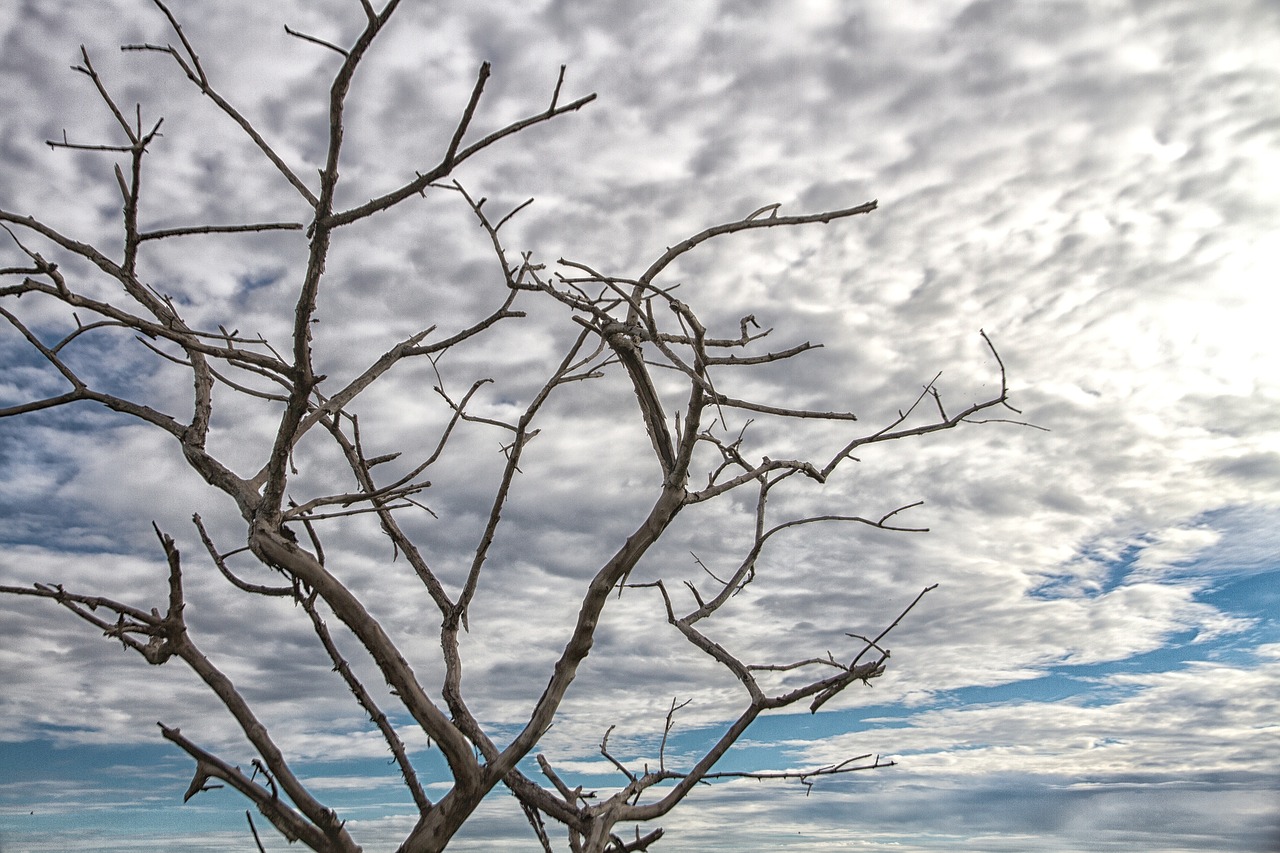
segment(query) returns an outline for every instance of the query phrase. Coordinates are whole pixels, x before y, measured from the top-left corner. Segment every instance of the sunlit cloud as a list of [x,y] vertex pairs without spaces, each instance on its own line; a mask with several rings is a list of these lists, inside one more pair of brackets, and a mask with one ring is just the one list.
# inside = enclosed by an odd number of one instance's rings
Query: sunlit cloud
[[[1017,419],[1050,431],[998,423],[872,449],[816,490],[778,489],[771,519],[835,510],[874,518],[922,499],[903,519],[929,534],[889,534],[856,525],[815,525],[769,543],[754,581],[708,629],[748,661],[852,656],[927,585],[939,584],[892,634],[887,675],[834,701],[816,718],[753,727],[745,754],[775,767],[815,767],[868,751],[898,758],[899,766],[805,787],[740,781],[710,786],[668,821],[662,849],[1264,850],[1277,839],[1274,698],[1280,691],[1275,613],[1280,495],[1275,269],[1280,265],[1280,110],[1274,96],[1280,12],[1269,2],[1181,0],[1154,5],[972,2],[659,3],[474,3],[459,12],[407,1],[355,85],[342,173],[344,205],[384,192],[438,159],[484,60],[494,63],[476,133],[543,108],[564,62],[566,96],[599,92],[599,102],[460,168],[459,181],[496,210],[536,201],[503,229],[511,248],[633,276],[673,242],[771,203],[790,213],[880,201],[876,213],[842,224],[714,242],[663,276],[724,335],[751,312],[776,345],[824,344],[788,367],[724,380],[745,396],[854,411],[869,431],[892,420],[936,373],[949,410],[990,392],[999,368],[977,332],[985,329],[1006,365]],[[54,416],[0,421],[0,583],[55,583],[160,608],[166,571],[152,521],[182,547],[193,636],[243,689],[318,791],[343,800],[365,849],[397,843],[412,826],[385,749],[291,602],[232,598],[190,523],[198,512],[221,550],[244,544],[243,522],[186,469],[176,444],[87,407]],[[114,121],[72,65],[82,42],[122,100],[165,122],[147,185],[147,225],[305,219],[306,205],[162,55],[119,54],[117,44],[170,38],[162,15],[134,0],[0,5],[0,207],[42,216],[77,239],[117,247],[120,200],[107,157],[48,149],[45,139],[106,140]],[[470,702],[506,738],[544,687],[586,580],[640,519],[656,473],[630,390],[613,375],[549,405],[523,464],[464,644]],[[160,746],[157,719],[248,764],[250,747],[201,683],[169,666],[151,669],[45,602],[0,599],[0,753]],[[324,371],[340,383],[399,340],[433,325],[453,329],[491,311],[505,295],[491,251],[456,193],[439,191],[361,226],[335,246],[314,332]],[[652,590],[629,590],[608,608],[597,643],[543,748],[556,768],[603,786],[619,780],[598,749],[609,726],[626,761],[653,762],[672,699],[693,701],[674,717],[682,761],[745,705],[741,685],[681,641]],[[327,133],[326,87],[339,57],[284,33],[283,24],[341,43],[361,24],[358,3],[175,3],[210,75],[300,174],[314,175]],[[41,776],[36,761],[0,779],[0,844],[25,850],[158,849],[189,819],[192,851],[244,848],[243,804],[177,806],[191,769],[176,752],[154,780],[123,775],[120,755],[77,780]],[[507,321],[504,345],[463,348],[434,365],[407,365],[360,401],[368,449],[426,459],[453,396],[487,377],[474,411],[497,418],[524,406],[575,332],[529,302],[530,316]],[[154,244],[141,269],[200,324],[283,341],[306,242],[300,232],[273,232],[230,244],[213,238]],[[431,544],[441,578],[460,584],[479,538],[506,436],[497,429],[458,435],[404,525]],[[410,637],[405,653],[430,692],[440,685],[435,609],[372,525],[352,518],[332,524],[327,556],[387,628]],[[665,578],[680,605],[742,557],[750,516],[727,504],[689,509],[635,579]],[[81,351],[85,369],[169,412],[190,408],[190,390],[128,340]],[[215,422],[210,445],[245,476],[263,464],[272,405],[232,407]],[[57,392],[65,385],[12,332],[0,333],[0,405]],[[538,849],[523,816],[510,798],[488,803],[458,849]],[[845,434],[758,418],[743,434],[754,453],[836,452]],[[290,482],[298,497],[344,486],[338,457],[319,455]],[[124,786],[173,819],[141,826]],[[61,802],[61,823],[23,823],[33,810]],[[344,650],[367,683],[382,684],[355,644]],[[396,722],[421,758],[434,755],[406,720]],[[89,804],[105,822],[88,828],[68,816]],[[270,572],[233,558],[232,567],[265,584]],[[90,289],[109,285],[69,262]],[[0,268],[21,257],[4,242]]]

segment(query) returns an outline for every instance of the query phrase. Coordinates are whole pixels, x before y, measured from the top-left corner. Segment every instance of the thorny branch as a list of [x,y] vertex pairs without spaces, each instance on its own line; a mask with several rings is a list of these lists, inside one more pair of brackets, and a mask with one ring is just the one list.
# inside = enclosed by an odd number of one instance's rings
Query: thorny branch
[[[250,142],[307,207],[296,220],[147,227],[146,154],[161,141],[162,118],[144,124],[142,104],[123,110],[84,48],[77,66],[113,119],[118,139],[102,142],[47,139],[48,147],[119,158],[108,172],[121,197],[121,244],[107,251],[34,217],[0,209],[0,220],[19,261],[0,266],[0,316],[48,379],[30,385],[28,398],[0,407],[0,417],[15,417],[89,401],[171,435],[189,468],[232,502],[247,534],[246,546],[222,552],[198,514],[192,516],[197,535],[219,576],[241,594],[293,601],[353,700],[380,734],[420,816],[400,848],[405,853],[441,851],[489,792],[502,784],[515,796],[543,850],[553,849],[547,821],[561,826],[574,853],[645,851],[664,835],[660,827],[641,833],[640,824],[660,818],[703,782],[732,778],[813,780],[892,764],[867,754],[808,770],[716,771],[715,766],[762,713],[805,703],[813,713],[849,687],[882,675],[891,652],[882,642],[932,586],[873,638],[842,632],[862,645],[793,660],[750,661],[709,636],[706,623],[758,578],[769,543],[819,524],[860,525],[886,531],[922,533],[899,518],[917,502],[868,517],[834,511],[774,519],[768,499],[776,490],[821,487],[859,448],[992,421],[1028,425],[1018,418],[990,417],[989,410],[1011,410],[1005,364],[985,330],[980,334],[999,371],[999,392],[953,412],[944,406],[936,375],[891,423],[857,432],[854,412],[805,408],[740,391],[751,368],[796,359],[822,347],[810,340],[767,348],[771,332],[748,313],[728,332],[712,328],[664,275],[676,260],[713,240],[748,231],[834,223],[875,211],[876,201],[830,211],[786,215],[773,203],[667,246],[639,275],[618,275],[563,257],[550,269],[531,252],[509,253],[502,231],[533,199],[495,213],[453,177],[457,167],[510,136],[582,109],[595,94],[562,101],[566,70],[561,66],[547,105],[484,134],[484,94],[494,68],[484,62],[437,159],[363,203],[342,208],[338,194],[351,86],[401,1],[360,2],[365,22],[348,46],[285,26],[288,35],[334,54],[323,161],[306,181],[244,113],[217,91],[191,39],[164,0],[152,0],[175,42],[147,42],[122,49],[164,55]],[[633,428],[644,431],[653,455],[647,510],[593,572],[542,692],[517,730],[497,739],[466,697],[462,634],[469,631],[476,600],[508,569],[497,554],[506,519],[521,507],[517,487],[545,462],[527,448],[552,422],[543,414],[575,387],[620,383],[634,395]],[[610,750],[611,725],[600,740],[600,754],[622,775],[623,786],[608,795],[570,784],[536,748],[558,717],[612,599],[636,588],[656,589],[670,627],[733,676],[744,691],[742,708],[710,747],[678,768],[667,752],[677,713],[695,700],[670,703],[653,767],[632,768]],[[342,381],[318,373],[317,306],[331,282],[326,270],[342,229],[429,192],[453,194],[484,232],[496,282],[488,309],[454,328],[423,322]],[[279,833],[316,851],[359,850],[340,817],[310,793],[237,687],[197,645],[187,625],[182,562],[175,540],[156,529],[169,577],[166,607],[149,609],[48,583],[0,586],[0,594],[50,600],[155,666],[177,658],[206,683],[254,750],[250,775],[163,723],[160,733],[194,759],[196,770],[184,797],[227,785],[248,799]],[[158,242],[269,233],[301,234],[307,259],[293,277],[289,340],[281,347],[229,320],[199,329],[141,272]],[[406,573],[418,581],[439,616],[439,688],[425,686],[394,639],[322,546],[332,530],[375,520],[393,558],[410,567],[388,582],[407,597]],[[714,572],[694,556],[710,581],[683,582],[695,605],[681,616],[664,579],[633,583],[630,576],[679,515],[729,493],[755,489],[750,541],[733,568]],[[502,458],[474,541],[462,562],[418,533],[420,519],[431,515],[432,468],[453,454],[466,430],[497,431]],[[535,301],[562,313],[569,331],[523,402],[498,415],[483,398],[502,378],[453,379],[449,361],[467,346],[492,340],[527,316]],[[430,369],[436,384],[421,395],[444,410],[435,430],[410,447],[370,456],[360,423],[371,389],[414,360]],[[169,371],[182,370],[191,410],[179,416],[148,400],[146,380],[125,387],[83,354],[91,342],[110,347],[135,346]],[[273,434],[244,477],[207,447],[215,415],[234,422],[253,404],[271,411]],[[840,433],[834,449],[775,458],[752,452],[748,429],[756,420],[824,422]],[[402,739],[396,719],[418,726],[449,767],[449,785],[429,798],[418,755]],[[326,488],[298,475],[326,465],[333,448],[346,463],[347,486]],[[366,675],[370,667],[400,707],[385,712]],[[255,561],[275,582],[249,581],[231,558]],[[546,783],[535,782],[519,768],[532,755]],[[65,328],[50,326],[51,308],[62,312]],[[635,823],[631,839],[614,830]],[[349,659],[348,641],[365,659]]]

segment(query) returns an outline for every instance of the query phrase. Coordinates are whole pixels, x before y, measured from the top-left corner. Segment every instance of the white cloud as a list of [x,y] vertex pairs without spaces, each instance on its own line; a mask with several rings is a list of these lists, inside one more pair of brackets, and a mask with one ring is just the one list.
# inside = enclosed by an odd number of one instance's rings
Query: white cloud
[[[1132,8],[1119,4],[913,3],[852,10],[834,3],[765,3],[744,14],[721,3],[474,5],[458,14],[406,3],[356,87],[343,170],[346,204],[383,192],[435,160],[485,58],[495,62],[476,133],[543,107],[561,61],[569,64],[565,96],[599,90],[599,103],[463,167],[462,180],[495,208],[539,200],[504,228],[512,246],[630,276],[677,239],[776,200],[792,212],[880,198],[881,210],[847,223],[717,242],[666,277],[726,335],[753,310],[779,347],[812,339],[826,348],[734,387],[746,395],[855,410],[868,431],[886,422],[938,369],[948,408],[989,392],[998,376],[976,330],[992,334],[1025,419],[1053,432],[993,425],[867,451],[823,491],[778,494],[774,518],[826,508],[875,516],[920,498],[921,537],[825,526],[770,544],[755,583],[710,630],[752,660],[789,659],[852,647],[844,632],[876,632],[926,583],[942,583],[892,636],[893,666],[873,691],[847,695],[832,707],[893,702],[928,708],[942,690],[1032,681],[1051,666],[1115,663],[1190,641],[1255,643],[1267,625],[1205,596],[1222,579],[1275,568],[1278,449],[1274,273],[1279,136],[1274,98],[1275,10],[1268,4],[1223,0]],[[107,428],[88,410],[74,419],[0,422],[2,582],[61,581],[150,606],[164,601],[164,568],[148,524],[153,518],[183,546],[198,637],[261,704],[284,744],[309,754],[372,755],[378,750],[292,605],[236,600],[206,560],[188,520],[198,510],[224,550],[243,542],[243,524],[182,469],[177,447],[136,428]],[[162,17],[122,4],[29,4],[1,19],[1,208],[45,213],[69,233],[115,247],[119,200],[107,157],[48,151],[44,138],[104,139],[112,121],[78,75],[62,72],[84,41],[121,99],[166,120],[144,202],[149,223],[305,218],[305,206],[274,170],[248,167],[253,149],[160,56],[116,55],[115,43],[166,38]],[[541,690],[577,605],[574,590],[642,517],[653,476],[629,391],[612,376],[553,401],[522,468],[466,643],[468,688],[487,718],[510,725]],[[1274,694],[1270,662],[1098,676],[1110,699],[920,711],[884,736],[912,755],[911,779],[1044,774],[1066,789],[1090,772],[1119,774],[1127,762],[1167,781],[1227,761],[1268,714],[1252,697]],[[381,215],[335,248],[315,336],[334,384],[404,336],[438,323],[442,334],[491,310],[504,295],[482,235],[452,194],[432,193],[400,215]],[[200,740],[231,747],[241,740],[225,715],[204,715],[203,687],[167,668],[151,671],[37,602],[3,602],[4,738],[20,740],[55,726],[70,740],[152,739],[154,718],[201,728]],[[216,84],[246,110],[306,181],[322,155],[325,79],[338,57],[283,34],[281,22],[341,42],[360,25],[356,4],[174,4]],[[547,744],[564,767],[587,770],[604,727],[653,732],[673,695],[697,697],[680,721],[691,726],[726,718],[742,701],[733,681],[680,644],[655,597],[634,589],[612,606],[568,710]],[[192,319],[284,339],[303,240],[289,233],[235,243],[196,238],[148,253],[143,268],[157,288],[191,304]],[[459,439],[432,472],[424,500],[440,518],[405,514],[447,582],[459,583],[480,532],[504,433],[486,428]],[[433,690],[440,674],[431,652],[439,618],[370,524],[334,523],[327,552],[385,625],[408,634],[411,661]],[[497,417],[526,402],[573,332],[531,302],[503,347],[471,347],[439,365],[451,394],[488,375],[476,409]],[[429,365],[409,365],[359,404],[367,446],[425,459],[447,413]],[[691,508],[641,574],[710,584],[688,551],[718,571],[734,563],[751,519],[728,506]],[[245,474],[261,463],[271,407],[227,408],[212,441]],[[145,372],[145,352],[125,340],[126,370],[101,372],[180,416],[189,405],[189,382],[167,386]],[[839,448],[842,434],[758,420],[746,435],[756,453]],[[0,381],[0,401],[58,391],[62,381],[24,356]],[[300,458],[295,498],[344,485],[334,454]],[[891,843],[888,835],[844,836],[805,815],[795,830],[853,849]],[[704,844],[719,808],[745,808],[736,785],[684,825]],[[1194,709],[1209,708],[1231,724],[1217,732]],[[1221,801],[1187,796],[1187,809],[1219,809]],[[5,359],[22,348],[10,331],[0,338]]]
[[1188,782],[1230,772],[1265,778],[1271,774],[1280,744],[1275,726],[1263,722],[1263,710],[1275,690],[1280,673],[1273,660],[1247,667],[1200,663],[1165,672],[1108,675],[1099,679],[1091,691],[1057,702],[1013,702],[921,712],[905,717],[904,726],[873,728],[813,745],[804,750],[802,763],[818,765],[833,762],[855,750],[893,754],[913,774],[928,776],[934,771],[950,776],[978,776],[1000,773],[1024,773],[1103,782],[1145,778],[1149,783],[1174,777]]

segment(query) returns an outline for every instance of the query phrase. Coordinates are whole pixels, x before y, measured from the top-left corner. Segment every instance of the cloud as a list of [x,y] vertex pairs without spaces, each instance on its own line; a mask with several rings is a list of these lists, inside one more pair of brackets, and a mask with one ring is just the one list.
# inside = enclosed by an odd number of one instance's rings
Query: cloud
[[[881,200],[875,214],[805,230],[724,238],[663,274],[719,335],[737,336],[740,316],[753,312],[776,348],[812,341],[824,347],[750,377],[726,369],[717,381],[740,396],[856,412],[863,433],[888,424],[935,374],[948,412],[992,391],[999,367],[976,332],[986,329],[1006,366],[1018,419],[1052,431],[996,423],[860,451],[822,490],[778,488],[769,521],[821,512],[881,515],[923,499],[904,519],[929,534],[889,534],[855,525],[810,525],[770,541],[752,585],[707,630],[753,663],[857,653],[855,634],[876,635],[925,584],[941,583],[891,636],[892,668],[875,686],[832,702],[833,713],[899,704],[894,724],[808,747],[795,757],[822,762],[873,737],[911,761],[829,792],[831,823],[792,790],[771,803],[752,785],[721,785],[670,828],[708,850],[726,821],[775,826],[777,846],[829,845],[1061,849],[1087,837],[1115,849],[1257,849],[1265,835],[1264,750],[1245,746],[1270,719],[1260,698],[1274,693],[1273,618],[1238,592],[1276,566],[1274,248],[1280,117],[1273,99],[1276,9],[1264,2],[1117,4],[912,3],[855,9],[833,3],[709,3],[472,5],[463,14],[407,3],[354,87],[339,204],[358,204],[430,167],[451,134],[483,60],[494,62],[474,134],[544,108],[562,62],[569,64],[563,98],[598,91],[600,102],[461,167],[460,180],[495,211],[538,199],[503,228],[510,246],[632,277],[676,240],[776,201],[786,213]],[[381,754],[295,606],[232,597],[193,533],[195,511],[225,552],[244,542],[243,522],[185,470],[174,442],[88,408],[0,422],[2,582],[61,582],[151,607],[164,602],[164,566],[149,522],[177,537],[185,558],[194,635],[257,703],[282,743],[310,758]],[[44,139],[110,140],[113,119],[69,65],[83,41],[119,99],[165,121],[144,189],[147,228],[204,222],[307,220],[306,205],[274,167],[253,168],[254,147],[159,55],[115,54],[115,43],[170,38],[160,17],[120,4],[28,4],[0,14],[1,208],[42,214],[76,238],[116,247],[120,201],[107,156],[47,150]],[[472,702],[506,734],[541,691],[586,579],[643,518],[656,476],[631,392],[615,369],[550,401],[524,460],[464,640]],[[354,229],[336,244],[314,334],[333,388],[404,337],[435,325],[440,338],[492,312],[506,296],[492,252],[456,193],[436,192]],[[3,601],[4,740],[152,741],[157,717],[223,749],[245,749],[235,727],[175,665],[149,671],[45,603]],[[672,696],[696,699],[678,719],[689,730],[723,721],[743,707],[737,682],[680,641],[655,594],[631,589],[610,608],[547,751],[558,765],[589,775],[608,725],[641,739],[660,730]],[[342,43],[361,25],[358,6],[336,3],[175,7],[216,85],[250,117],[303,180],[311,181],[329,133],[325,88],[338,56],[285,35],[281,23]],[[502,320],[504,344],[467,346],[435,364],[405,365],[354,405],[369,452],[407,451],[387,467],[403,472],[430,455],[451,411],[433,385],[457,398],[479,378],[475,412],[504,419],[527,404],[579,328],[527,299],[527,317]],[[144,274],[199,324],[285,341],[306,241],[298,232],[272,232],[229,244],[205,237],[148,246]],[[423,511],[403,515],[451,589],[461,583],[482,533],[506,431],[485,426],[457,435],[429,473]],[[438,613],[370,523],[356,517],[329,524],[327,558],[385,626],[410,638],[405,653],[431,690],[439,683]],[[748,501],[690,508],[635,576],[708,589],[741,559],[752,521]],[[69,347],[85,374],[185,417],[191,387],[124,334]],[[263,463],[274,406],[224,398],[210,444],[245,476]],[[757,417],[743,437],[749,453],[832,456],[851,433]],[[61,391],[66,385],[11,331],[0,335],[0,405]],[[318,434],[297,457],[296,500],[351,486]],[[1057,699],[945,707],[960,690],[1032,690],[1053,672],[1090,686]],[[1230,808],[1241,834],[1215,838],[1195,826]],[[22,300],[43,335],[75,320]],[[524,833],[521,816],[497,810],[493,838]],[[382,683],[353,642],[342,648],[369,685]],[[403,833],[399,819],[361,816],[352,826]],[[107,286],[69,260],[63,269],[101,297]],[[259,583],[274,579],[234,557],[231,565]],[[668,414],[684,404],[668,382]],[[732,433],[748,420],[728,410]]]
[[[913,836],[903,849],[924,850],[946,845],[997,844],[991,849],[1057,849],[1083,836],[1105,849],[1260,849],[1275,833],[1275,762],[1257,715],[1277,679],[1275,646],[1259,648],[1256,665],[1236,667],[1202,662],[1166,672],[1108,675],[1071,699],[1048,702],[1013,701],[925,711],[891,719],[868,719],[864,730],[815,742],[791,744],[793,760],[801,766],[821,766],[865,750],[893,751],[901,767],[846,785],[826,784],[822,797],[835,788],[848,792],[846,819],[861,813],[879,813],[884,825],[912,813]],[[1233,819],[1208,822],[1192,816],[1228,808]]]

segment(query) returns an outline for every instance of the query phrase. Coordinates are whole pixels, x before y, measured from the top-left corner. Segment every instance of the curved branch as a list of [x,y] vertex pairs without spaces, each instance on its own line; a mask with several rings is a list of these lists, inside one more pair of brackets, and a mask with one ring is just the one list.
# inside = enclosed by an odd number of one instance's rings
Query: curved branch
[[209,789],[208,780],[214,778],[222,780],[254,803],[263,814],[288,842],[301,841],[314,850],[328,849],[325,835],[279,798],[278,794],[253,781],[238,768],[224,761],[183,736],[180,729],[166,726],[161,722],[157,722],[163,737],[179,747],[196,761],[196,771],[183,799],[187,801],[198,792]]
[[[597,95],[593,93],[562,106],[557,105],[555,95],[548,109],[511,123],[461,150],[448,154],[435,167],[395,190],[356,207],[328,216],[323,224],[334,229],[387,209],[413,196],[421,193],[429,186],[450,174],[457,165],[499,141],[532,126],[578,110],[595,99]],[[459,141],[469,122],[468,114],[472,111],[488,74],[488,63],[484,63],[478,78],[476,88],[468,105],[468,113],[464,113],[465,122],[460,122],[454,141]],[[561,81],[564,72],[561,68]],[[559,82],[556,91],[558,97]]]
[[645,270],[638,280],[641,285],[649,285],[658,274],[677,258],[704,242],[718,236],[754,229],[817,223],[827,224],[835,220],[868,213],[876,209],[878,204],[876,199],[850,208],[811,214],[784,216],[777,216],[776,211],[768,218],[755,218],[760,213],[770,208],[763,208],[742,219],[708,228],[668,249]]

